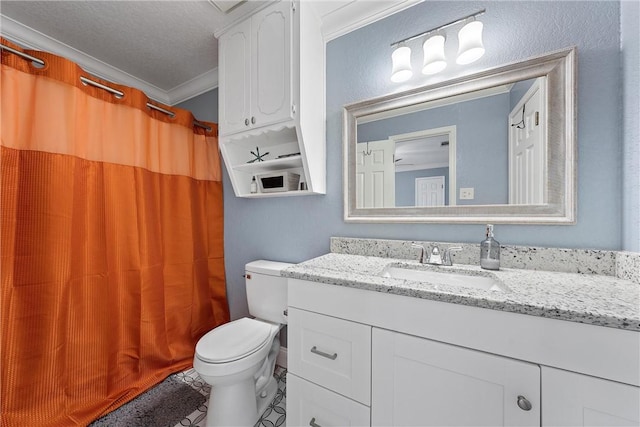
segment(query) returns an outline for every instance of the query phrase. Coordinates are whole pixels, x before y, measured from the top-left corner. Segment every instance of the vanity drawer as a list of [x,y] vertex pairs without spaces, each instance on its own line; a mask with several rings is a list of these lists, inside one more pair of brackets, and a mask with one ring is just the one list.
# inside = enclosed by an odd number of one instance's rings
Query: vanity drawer
[[340,426],[370,426],[370,409],[366,406],[293,375],[288,372],[287,377],[287,415],[286,420],[287,426],[319,426],[323,427]]
[[366,325],[301,310],[290,307],[288,311],[288,366],[289,372],[355,400],[366,405],[370,404],[371,340],[371,327]]

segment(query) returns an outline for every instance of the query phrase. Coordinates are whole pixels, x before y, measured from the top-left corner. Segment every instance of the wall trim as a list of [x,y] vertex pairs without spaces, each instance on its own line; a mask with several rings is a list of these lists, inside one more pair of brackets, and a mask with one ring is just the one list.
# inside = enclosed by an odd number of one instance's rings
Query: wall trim
[[322,32],[325,43],[389,16],[422,2],[424,0],[401,0],[397,1],[354,1],[322,17]]
[[190,80],[175,87],[167,92],[167,96],[170,101],[169,105],[175,105],[214,89],[218,87],[218,68],[215,68],[195,77]]

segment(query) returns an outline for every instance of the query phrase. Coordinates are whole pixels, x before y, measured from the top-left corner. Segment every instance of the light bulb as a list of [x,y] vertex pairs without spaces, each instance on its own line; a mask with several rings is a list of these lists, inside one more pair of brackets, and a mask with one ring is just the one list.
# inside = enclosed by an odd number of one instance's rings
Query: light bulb
[[411,67],[411,48],[401,45],[396,48],[392,54],[392,70],[391,81],[397,83],[405,81],[412,77],[413,73]]
[[434,35],[425,41],[423,45],[424,59],[422,73],[425,74],[434,74],[440,72],[447,67],[444,50],[445,37],[442,35]]
[[483,44],[482,37],[483,25],[481,21],[474,20],[463,27],[458,33],[459,43],[458,55],[456,62],[462,65],[472,63],[484,55],[485,51]]

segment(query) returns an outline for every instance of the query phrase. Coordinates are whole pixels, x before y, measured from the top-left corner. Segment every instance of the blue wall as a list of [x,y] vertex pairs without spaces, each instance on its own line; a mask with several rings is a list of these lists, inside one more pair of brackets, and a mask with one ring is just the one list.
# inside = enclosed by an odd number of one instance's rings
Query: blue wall
[[530,80],[521,81],[517,82],[511,89],[509,93],[510,99],[510,112],[524,96],[534,83],[536,79],[528,79]]
[[[572,226],[496,225],[496,237],[503,244],[536,245],[552,247],[622,249],[623,148],[630,153],[637,149],[637,118],[629,117],[630,124],[636,126],[636,139],[622,137],[622,87],[620,40],[620,3],[611,1],[531,2],[492,2],[449,1],[445,2],[425,2],[327,43],[327,94],[327,195],[265,199],[235,198],[228,177],[224,176],[225,204],[225,251],[230,307],[233,319],[246,314],[243,274],[244,263],[261,258],[297,262],[328,253],[330,236],[341,236],[462,242],[478,242],[483,239],[484,225],[394,224],[346,224],[343,220],[342,183],[342,106],[346,104],[408,88],[440,81],[574,45],[578,46],[578,224]],[[487,12],[483,17],[486,54],[477,62],[464,67],[451,62],[445,71],[432,77],[418,75],[402,85],[390,83],[390,43],[486,7]],[[625,18],[627,45],[638,47],[637,6],[635,15]],[[637,201],[638,165],[625,167],[632,180],[628,187],[634,194],[624,196]],[[624,98],[637,107],[638,79],[625,82],[625,87],[636,92]],[[448,58],[455,57],[455,37],[449,37]],[[625,222],[625,227],[638,219],[637,204],[634,217]],[[623,56],[637,61],[637,52]],[[414,69],[418,69],[420,57],[416,54]],[[205,115],[194,109],[196,117],[206,119]],[[625,6],[625,11],[635,7]]]
[[209,91],[176,105],[179,107],[192,111],[196,119],[218,123],[218,89],[216,89]]

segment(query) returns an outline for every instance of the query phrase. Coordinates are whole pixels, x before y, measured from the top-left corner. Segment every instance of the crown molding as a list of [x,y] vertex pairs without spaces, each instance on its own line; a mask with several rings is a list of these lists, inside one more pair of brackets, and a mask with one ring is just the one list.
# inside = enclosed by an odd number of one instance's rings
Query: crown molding
[[218,87],[218,68],[216,68],[195,77],[190,80],[171,89],[167,92],[167,96],[171,100],[170,105],[175,105],[182,102]]
[[358,29],[422,2],[423,0],[395,0],[393,1],[353,1],[348,3],[342,7],[322,16],[322,30],[325,43]]
[[[214,29],[214,38],[219,39],[221,35],[228,31],[230,28],[247,19],[251,16],[264,9],[274,2],[272,1],[247,1],[242,8],[233,7],[230,11],[226,13],[226,19],[219,28]],[[218,8],[211,0],[208,2],[217,8]]]
[[171,100],[167,92],[151,84],[91,56],[4,15],[0,14],[0,27],[2,36],[15,43],[28,49],[46,51],[65,58],[75,62],[87,72],[99,78],[139,89],[143,91],[152,99],[165,104],[172,105]]

